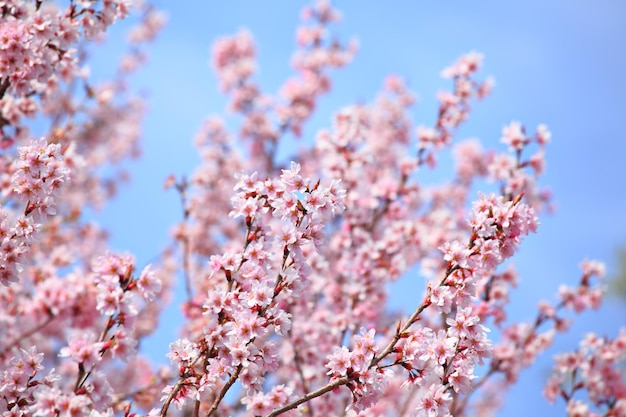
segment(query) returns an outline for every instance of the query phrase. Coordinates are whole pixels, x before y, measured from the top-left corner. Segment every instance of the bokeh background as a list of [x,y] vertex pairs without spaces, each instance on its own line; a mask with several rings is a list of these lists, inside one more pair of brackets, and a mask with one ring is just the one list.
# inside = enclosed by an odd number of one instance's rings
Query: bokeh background
[[[547,123],[554,137],[547,151],[548,168],[541,184],[552,187],[558,211],[542,218],[539,233],[526,239],[515,261],[521,276],[520,288],[513,294],[510,315],[512,319],[532,321],[539,299],[553,300],[561,281],[574,285],[579,276],[578,264],[586,257],[606,261],[609,277],[619,274],[617,251],[626,241],[626,2],[619,0],[546,2],[539,0],[520,2],[419,2],[395,0],[383,2],[334,1],[344,20],[330,32],[342,39],[356,38],[361,46],[353,63],[334,73],[333,91],[320,100],[317,112],[304,131],[303,141],[311,140],[318,129],[329,126],[333,112],[348,104],[373,100],[387,75],[393,73],[405,78],[419,98],[412,115],[414,122],[430,125],[436,117],[435,93],[451,85],[438,74],[464,52],[476,50],[486,55],[481,76],[494,75],[497,84],[491,97],[475,105],[469,122],[463,126],[456,138],[479,137],[486,148],[505,149],[499,142],[502,127],[514,119],[523,122],[531,132],[538,123]],[[169,228],[182,217],[177,193],[162,188],[168,174],[190,174],[199,161],[191,141],[205,116],[224,113],[226,98],[218,91],[216,78],[210,66],[210,44],[217,38],[245,27],[253,33],[257,42],[259,71],[256,78],[265,92],[274,94],[292,70],[288,64],[295,45],[294,34],[304,2],[256,2],[239,0],[224,2],[156,2],[169,16],[169,21],[156,43],[150,47],[148,66],[132,79],[131,87],[148,97],[149,112],[145,120],[142,158],[128,165],[133,179],[103,211],[93,216],[111,231],[112,248],[136,254],[139,266],[151,261],[169,241]],[[590,330],[613,337],[626,322],[626,304],[618,296],[609,299],[602,311],[580,316],[570,334],[561,336],[537,364],[523,374],[519,384],[507,396],[501,417],[565,415],[563,402],[551,407],[541,395],[544,380],[551,368],[550,356],[559,351],[575,348],[580,337]],[[123,49],[127,22],[114,27],[107,41],[92,52],[91,69],[96,80],[110,76]],[[167,345],[176,338],[176,327],[180,316],[175,299],[158,332],[143,349],[157,362],[166,362]],[[406,287],[402,282],[393,287],[392,306],[411,309],[422,290]],[[237,118],[227,115],[228,124],[236,128]]]

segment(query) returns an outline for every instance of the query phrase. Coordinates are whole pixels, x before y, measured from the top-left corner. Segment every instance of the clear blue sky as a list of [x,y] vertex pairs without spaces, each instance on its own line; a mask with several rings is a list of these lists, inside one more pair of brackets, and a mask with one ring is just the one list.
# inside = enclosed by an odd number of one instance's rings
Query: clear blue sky
[[[538,299],[552,299],[560,282],[574,283],[579,275],[577,264],[585,257],[604,259],[613,273],[615,248],[626,243],[626,161],[626,44],[626,3],[620,0],[547,2],[536,0],[521,2],[418,2],[397,0],[382,2],[334,2],[345,18],[334,30],[342,39],[357,37],[361,47],[354,62],[335,74],[333,92],[320,100],[319,111],[304,131],[310,139],[319,128],[327,126],[333,111],[347,104],[374,99],[386,74],[395,73],[406,78],[420,99],[412,118],[418,123],[431,124],[436,111],[434,96],[437,91],[450,85],[439,77],[440,70],[466,51],[477,50],[486,56],[483,75],[494,75],[497,84],[492,96],[476,106],[470,120],[459,133],[459,138],[479,137],[487,147],[498,148],[502,125],[518,119],[531,129],[545,122],[554,134],[547,152],[548,168],[542,184],[552,187],[559,210],[554,216],[544,217],[538,234],[528,238],[515,262],[522,274],[521,287],[513,297],[512,318],[532,320]],[[150,112],[145,122],[144,157],[131,166],[133,180],[98,218],[112,230],[112,247],[136,254],[140,263],[149,261],[167,242],[169,227],[181,217],[176,193],[163,191],[162,183],[169,174],[190,174],[198,160],[190,143],[202,120],[209,114],[223,113],[225,98],[218,92],[216,79],[209,65],[209,47],[216,37],[247,27],[256,37],[260,70],[257,79],[266,92],[274,93],[291,71],[289,61],[294,45],[294,31],[303,2],[162,2],[161,7],[169,13],[169,24],[150,50],[149,66],[134,80],[134,86],[149,93]],[[562,337],[544,359],[524,375],[519,386],[511,392],[501,416],[564,415],[562,406],[550,409],[540,392],[549,367],[549,355],[561,349],[572,349],[580,336],[589,329],[615,336],[618,326],[626,323],[626,306],[613,302],[600,314],[586,314],[571,336]],[[109,44],[103,47],[92,67],[95,77],[108,73],[120,44],[120,31],[113,30]],[[166,342],[176,337],[172,324],[160,332],[151,354],[159,356],[165,352]],[[408,305],[410,300],[395,295],[393,305]]]

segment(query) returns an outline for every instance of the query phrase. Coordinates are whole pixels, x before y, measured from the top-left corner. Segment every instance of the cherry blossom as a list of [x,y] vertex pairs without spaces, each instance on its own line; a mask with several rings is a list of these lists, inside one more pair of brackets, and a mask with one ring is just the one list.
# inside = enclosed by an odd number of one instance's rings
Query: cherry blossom
[[[211,61],[235,122],[208,115],[194,139],[201,163],[185,177],[170,176],[164,184],[179,196],[183,218],[171,229],[172,243],[145,266],[131,254],[112,251],[105,231],[87,217],[87,212],[103,207],[127,177],[123,162],[140,154],[140,127],[145,105],[129,88],[128,77],[146,62],[145,44],[156,38],[167,17],[151,4],[124,0],[52,2],[0,1],[0,196],[0,410],[4,415],[65,416],[290,416],[465,416],[495,411],[506,390],[567,330],[576,314],[602,307],[604,266],[599,260],[584,260],[580,278],[553,289],[557,297],[538,303],[533,321],[514,321],[508,312],[511,293],[523,281],[511,260],[529,235],[540,232],[540,217],[552,210],[551,193],[541,185],[552,134],[544,123],[534,129],[516,120],[503,126],[500,147],[488,150],[475,138],[461,140],[457,134],[476,104],[489,96],[495,81],[479,76],[484,57],[476,51],[464,55],[441,73],[451,87],[438,93],[431,119],[414,124],[415,93],[399,74],[385,78],[378,96],[341,107],[316,135],[303,134],[324,95],[332,90],[332,71],[348,66],[357,52],[356,42],[336,38],[333,31],[342,16],[328,1],[318,1],[303,10],[291,62],[292,74],[271,93],[257,82],[257,48],[253,34],[245,29],[214,42]],[[626,352],[626,330],[611,338],[590,333],[575,351],[558,354],[544,392],[549,401],[561,401],[567,415],[626,415],[626,385],[622,368]],[[85,45],[104,39],[109,27],[122,18],[136,22],[128,34],[129,46],[110,81],[91,82]],[[154,331],[177,278],[184,288],[179,336],[169,344],[168,364],[157,368],[144,357],[147,336]],[[413,304],[400,312],[388,309],[390,284],[413,279]],[[455,163],[450,177],[433,186],[424,178],[450,153]],[[294,142],[299,150],[285,157],[277,149]]]

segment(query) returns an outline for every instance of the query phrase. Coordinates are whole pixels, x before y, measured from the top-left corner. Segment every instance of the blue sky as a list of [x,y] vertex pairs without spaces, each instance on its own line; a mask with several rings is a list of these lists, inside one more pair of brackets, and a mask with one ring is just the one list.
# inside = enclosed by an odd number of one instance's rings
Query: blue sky
[[[352,65],[335,73],[333,91],[320,100],[319,111],[307,126],[303,136],[311,139],[318,129],[329,125],[330,116],[343,105],[374,99],[385,76],[393,72],[407,79],[420,100],[412,115],[416,123],[432,124],[436,111],[435,92],[450,85],[439,77],[440,70],[466,51],[476,50],[486,55],[482,75],[494,75],[497,84],[492,96],[475,106],[469,122],[460,130],[458,138],[479,137],[485,146],[503,150],[499,142],[502,126],[518,119],[531,130],[539,123],[547,123],[554,136],[547,150],[548,169],[542,183],[552,188],[558,208],[554,215],[542,217],[539,233],[527,239],[515,261],[521,273],[521,288],[513,295],[512,318],[532,320],[538,299],[552,299],[560,282],[576,283],[579,262],[586,257],[606,260],[611,274],[616,247],[626,244],[626,161],[626,45],[626,3],[620,0],[547,2],[536,0],[521,2],[417,2],[396,0],[384,2],[335,1],[345,19],[332,31],[343,39],[357,38],[361,47]],[[168,242],[168,229],[181,217],[176,193],[162,190],[163,180],[171,173],[179,175],[191,173],[198,160],[191,144],[194,135],[206,115],[223,113],[226,101],[217,88],[216,78],[209,65],[211,43],[218,37],[246,27],[254,34],[258,48],[259,73],[257,79],[265,92],[273,93],[290,73],[289,60],[294,47],[294,31],[303,2],[255,2],[242,0],[223,2],[161,2],[160,6],[169,14],[169,22],[158,41],[150,47],[149,65],[133,81],[134,87],[148,93],[150,109],[144,127],[144,158],[131,165],[132,181],[97,218],[112,231],[112,247],[136,254],[140,264],[147,262]],[[561,337],[551,351],[521,379],[520,385],[511,392],[501,416],[564,415],[563,408],[551,408],[541,396],[541,386],[549,368],[549,355],[563,349],[572,349],[581,335],[591,330],[616,336],[618,326],[626,323],[626,306],[612,300],[602,313],[586,314],[570,336]],[[110,73],[121,45],[123,25],[112,32],[109,42],[96,52],[92,66],[95,77]],[[160,331],[151,354],[161,357],[176,334],[173,324]],[[410,307],[410,298],[394,295],[393,305]]]

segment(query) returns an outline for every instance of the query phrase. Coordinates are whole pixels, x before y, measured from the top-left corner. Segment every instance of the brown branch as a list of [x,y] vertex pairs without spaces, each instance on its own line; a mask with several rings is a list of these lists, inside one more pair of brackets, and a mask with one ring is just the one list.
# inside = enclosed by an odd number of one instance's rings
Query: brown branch
[[184,379],[180,378],[177,382],[168,396],[161,409],[160,416],[161,417],[165,417],[167,414],[170,405],[174,398],[178,393],[180,390],[184,385]]
[[[387,346],[383,350],[379,356],[373,358],[369,368],[376,366],[378,363],[392,352],[398,342],[408,330],[418,319],[420,314],[431,305],[430,297],[431,293],[430,287],[428,287],[426,296],[419,307],[413,312],[404,325],[400,329],[400,323],[398,324],[398,328],[394,336]],[[441,280],[437,286],[441,286],[451,274],[459,268],[457,267],[452,267],[447,270],[445,275]]]
[[[301,364],[301,359],[296,346],[295,345],[294,341],[292,341],[292,345],[294,350],[294,363],[302,384],[303,390],[306,393],[309,389],[304,374]],[[313,409],[310,404],[306,413],[313,417],[314,413]],[[287,335],[292,336],[292,331],[291,328]],[[292,330],[293,328],[293,320],[292,322]]]
[[[95,368],[97,363],[93,364],[89,371],[85,372],[82,361],[79,365],[79,373],[75,387],[74,392],[78,391],[85,383]],[[97,342],[96,343],[103,342],[108,332],[114,325],[113,315],[110,315],[107,320],[106,324],[103,329]],[[108,349],[104,348],[99,352],[99,356],[102,357]]]
[[344,385],[351,381],[351,378],[346,376],[335,380],[320,388],[312,392],[306,394],[294,401],[270,413],[265,417],[275,417],[288,411],[294,409],[300,405],[304,403],[320,396],[342,385]]
[[[188,302],[190,303],[193,299],[193,292],[191,286],[190,261],[191,253],[189,239],[186,230],[185,233],[182,237],[181,240],[183,263],[183,272],[185,283],[185,290]],[[182,179],[180,183],[175,184],[175,188],[179,192],[181,207],[183,211],[183,221],[186,226],[188,225],[190,215],[189,210],[187,207],[187,201],[186,192],[188,184],[185,178]]]
[[244,367],[240,364],[236,369],[227,382],[222,388],[216,399],[214,401],[212,405],[207,414],[207,417],[210,417],[217,409],[222,400],[228,391],[236,381],[243,368]]
[[3,98],[10,85],[10,82],[8,78],[3,78],[5,79],[0,78],[0,99]]

